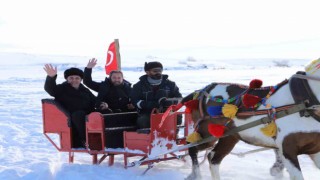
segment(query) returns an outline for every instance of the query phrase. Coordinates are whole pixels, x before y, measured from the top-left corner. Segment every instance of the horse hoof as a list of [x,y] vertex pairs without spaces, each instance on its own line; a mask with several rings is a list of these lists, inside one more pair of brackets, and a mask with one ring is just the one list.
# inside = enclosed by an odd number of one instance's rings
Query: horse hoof
[[272,167],[271,169],[270,167],[270,172],[271,176],[278,177],[282,177],[283,175],[283,168],[279,167]]

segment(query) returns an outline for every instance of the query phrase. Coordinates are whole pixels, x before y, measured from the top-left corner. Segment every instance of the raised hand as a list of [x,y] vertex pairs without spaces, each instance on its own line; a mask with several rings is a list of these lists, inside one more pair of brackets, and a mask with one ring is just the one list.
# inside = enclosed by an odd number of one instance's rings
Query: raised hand
[[93,58],[91,59],[90,59],[86,67],[88,68],[92,68],[95,67],[96,63],[97,65],[97,59]]
[[46,72],[48,76],[53,77],[57,75],[57,67],[54,67],[50,64],[45,64],[45,67],[43,68]]

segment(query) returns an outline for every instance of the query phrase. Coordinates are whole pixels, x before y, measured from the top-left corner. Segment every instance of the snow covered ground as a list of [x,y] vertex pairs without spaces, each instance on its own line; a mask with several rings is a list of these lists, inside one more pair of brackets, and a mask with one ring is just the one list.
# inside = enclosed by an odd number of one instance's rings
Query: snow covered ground
[[[42,134],[42,124],[41,99],[50,97],[43,89],[44,81],[46,75],[42,66],[47,63],[52,63],[58,67],[58,83],[64,82],[62,74],[65,69],[74,66],[84,69],[90,57],[56,56],[44,56],[27,54],[7,53],[0,53],[0,175],[0,179],[47,179],[115,179],[119,180],[144,179],[162,180],[167,179],[184,179],[191,171],[191,162],[184,163],[176,160],[159,163],[144,176],[140,176],[146,167],[123,169],[122,156],[116,157],[114,166],[109,168],[106,162],[99,165],[91,165],[91,157],[86,154],[76,154],[74,164],[68,164],[68,158],[67,153],[59,153]],[[138,78],[144,74],[142,68],[145,61],[158,60],[164,64],[165,69],[164,73],[169,75],[170,79],[176,82],[182,93],[186,95],[212,82],[233,82],[245,84],[249,84],[250,80],[256,78],[263,80],[264,85],[274,85],[289,77],[297,71],[304,71],[304,66],[310,59],[242,59],[198,60],[193,58],[179,59],[161,59],[148,57],[144,59],[123,59],[122,63],[125,79],[133,83],[137,82]],[[221,166],[221,176],[223,180],[244,179],[260,180],[281,179],[290,179],[285,169],[283,177],[273,178],[268,172],[274,161],[273,151],[269,150],[241,157],[233,155],[227,156]],[[306,180],[316,180],[320,178],[320,172],[307,156],[298,156]],[[99,59],[98,66],[93,71],[93,79],[99,81],[104,79],[104,59]],[[258,148],[241,142],[235,148],[233,152],[238,153]],[[201,168],[203,179],[211,179],[207,161]]]

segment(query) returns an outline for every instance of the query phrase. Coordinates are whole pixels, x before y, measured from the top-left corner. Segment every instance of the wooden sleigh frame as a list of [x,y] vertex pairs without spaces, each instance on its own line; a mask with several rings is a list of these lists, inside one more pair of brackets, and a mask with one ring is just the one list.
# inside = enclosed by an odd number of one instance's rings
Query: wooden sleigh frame
[[[164,117],[162,113],[157,113],[154,110],[151,115],[151,126],[150,130],[141,133],[131,126],[113,127],[108,127],[108,122],[121,114],[130,117],[133,121],[137,120],[131,118],[137,117],[136,113],[103,114],[98,112],[94,112],[86,116],[86,148],[72,148],[72,128],[67,124],[70,123],[70,114],[58,103],[52,99],[42,99],[43,123],[43,132],[45,136],[59,152],[69,152],[69,163],[74,163],[74,153],[87,153],[91,155],[93,164],[100,164],[109,156],[108,164],[110,166],[114,164],[114,159],[115,155],[123,155],[124,159],[124,167],[128,167],[128,159],[131,157],[140,156],[144,159],[160,150],[166,151],[174,147],[186,144],[186,136],[190,133],[192,133],[192,123],[191,114],[183,112],[173,112]],[[123,143],[123,148],[107,148],[106,145],[110,143],[113,130],[119,131],[123,135],[117,136]],[[174,152],[169,154],[166,154],[156,160],[147,161],[140,165],[142,165],[179,158]],[[184,116],[184,124],[179,127],[177,125],[177,116]],[[59,135],[59,142],[56,142],[48,135],[52,133]],[[178,139],[178,128],[179,128],[184,128],[182,137]],[[100,159],[97,155],[101,155]]]

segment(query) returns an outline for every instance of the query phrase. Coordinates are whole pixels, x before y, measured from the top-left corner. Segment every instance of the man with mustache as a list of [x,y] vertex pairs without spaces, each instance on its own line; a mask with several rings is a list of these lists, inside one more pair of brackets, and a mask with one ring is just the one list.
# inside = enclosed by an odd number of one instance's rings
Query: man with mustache
[[135,107],[131,104],[129,96],[131,91],[131,84],[127,81],[123,79],[123,75],[122,71],[116,70],[111,72],[109,76],[105,78],[105,81],[101,82],[97,82],[93,81],[91,75],[92,69],[97,63],[97,59],[93,58],[89,60],[89,61],[84,71],[84,84],[94,91],[98,92],[96,104],[96,109],[100,112],[104,114],[113,113],[126,112],[135,111]]
[[150,116],[152,109],[157,108],[166,107],[173,103],[167,100],[167,98],[181,98],[182,96],[180,92],[178,87],[176,86],[175,82],[169,80],[167,75],[162,74],[163,70],[163,65],[159,62],[155,61],[153,62],[145,63],[144,69],[146,73],[145,75],[141,76],[139,81],[133,87],[131,94],[132,103],[137,107],[139,115],[137,120],[137,124],[138,128],[150,128]]

